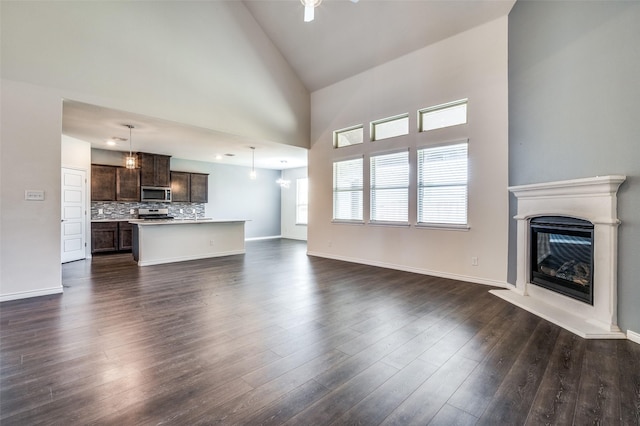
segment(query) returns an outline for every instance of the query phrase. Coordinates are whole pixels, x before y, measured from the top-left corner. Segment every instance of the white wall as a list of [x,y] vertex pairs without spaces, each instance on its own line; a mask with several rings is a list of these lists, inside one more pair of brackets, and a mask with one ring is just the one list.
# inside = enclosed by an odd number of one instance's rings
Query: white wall
[[285,238],[300,240],[307,240],[307,225],[296,224],[297,189],[296,180],[307,177],[307,167],[283,170],[281,175],[282,179],[290,181],[290,187],[281,189],[281,198],[282,202],[281,213],[281,225],[282,237]]
[[[506,282],[508,225],[507,118],[507,16],[415,52],[321,90],[312,93],[312,145],[309,155],[309,173],[311,190],[308,248],[310,254],[490,284],[502,285]],[[332,161],[359,155],[365,155],[365,206],[368,199],[368,156],[375,152],[408,147],[415,165],[415,148],[469,137],[469,231],[462,231],[385,226],[332,224]],[[410,117],[410,135],[337,149],[332,148],[332,131],[349,126],[364,123],[367,138],[369,121],[408,112]],[[417,133],[416,113],[418,109],[468,97],[468,124],[424,133]],[[412,217],[415,224],[415,183],[410,190]],[[478,266],[471,266],[471,256],[478,257]]]
[[[1,84],[1,148],[0,169],[1,181],[0,234],[0,301],[62,292],[61,275],[60,230],[61,168],[61,98],[57,92],[21,83],[3,80]],[[44,190],[45,201],[25,201],[24,196],[27,189]]]
[[85,253],[86,258],[91,258],[90,228],[91,218],[90,212],[91,210],[91,187],[89,183],[91,182],[91,148],[89,143],[81,140],[62,135],[61,144],[61,166],[67,168],[85,171],[87,179],[86,190],[86,201],[85,210],[87,211],[85,228],[87,233],[86,238],[87,243]]

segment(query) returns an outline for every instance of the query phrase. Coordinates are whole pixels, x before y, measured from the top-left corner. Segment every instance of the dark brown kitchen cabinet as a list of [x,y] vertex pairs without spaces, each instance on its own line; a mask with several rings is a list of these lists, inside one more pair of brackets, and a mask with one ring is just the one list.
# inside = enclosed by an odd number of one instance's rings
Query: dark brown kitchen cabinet
[[140,171],[137,169],[127,169],[123,167],[119,167],[106,165],[92,165],[91,186],[91,201],[140,201]]
[[126,222],[118,222],[118,251],[127,251],[132,249],[132,238],[133,224]]
[[190,201],[196,203],[208,203],[208,174],[191,173],[190,178]]
[[100,222],[100,223],[91,223],[91,235],[92,253],[109,252],[118,250],[118,222]]
[[116,201],[116,167],[112,166],[92,165],[91,170],[91,201]]
[[116,167],[116,199],[119,201],[140,201],[140,169],[129,169],[121,167]]
[[171,171],[171,178],[172,202],[181,202],[204,203],[208,202],[208,174]]
[[177,172],[171,171],[171,190],[172,202],[190,202],[190,173],[186,172]]
[[138,161],[140,168],[140,175],[141,185],[143,186],[170,187],[170,156],[146,153],[138,153]]
[[133,225],[126,221],[114,221],[110,222],[93,222],[91,225],[91,233],[92,253],[127,251],[132,250],[132,231]]

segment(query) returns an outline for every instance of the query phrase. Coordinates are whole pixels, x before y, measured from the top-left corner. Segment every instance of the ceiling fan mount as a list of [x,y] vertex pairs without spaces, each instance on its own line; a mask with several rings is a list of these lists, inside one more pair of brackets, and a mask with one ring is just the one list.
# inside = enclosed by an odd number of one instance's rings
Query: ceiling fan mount
[[[321,4],[322,0],[300,0],[304,8],[304,22],[310,22],[314,20],[314,14],[315,8]],[[359,0],[349,0],[353,3],[358,3]]]

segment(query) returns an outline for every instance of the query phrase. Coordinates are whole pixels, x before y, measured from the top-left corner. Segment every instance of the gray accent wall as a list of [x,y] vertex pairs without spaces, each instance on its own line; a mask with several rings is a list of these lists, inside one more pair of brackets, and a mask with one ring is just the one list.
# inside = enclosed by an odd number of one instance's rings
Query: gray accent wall
[[[619,323],[622,329],[640,333],[640,148],[640,2],[605,1],[566,1],[544,2],[519,0],[509,14],[509,185],[515,185],[617,174],[626,175],[627,179],[618,192],[618,216],[622,223],[619,229],[618,299]],[[509,259],[508,282],[516,283],[515,221],[511,219],[509,237]],[[510,201],[510,217],[516,214],[516,203],[513,197]]]

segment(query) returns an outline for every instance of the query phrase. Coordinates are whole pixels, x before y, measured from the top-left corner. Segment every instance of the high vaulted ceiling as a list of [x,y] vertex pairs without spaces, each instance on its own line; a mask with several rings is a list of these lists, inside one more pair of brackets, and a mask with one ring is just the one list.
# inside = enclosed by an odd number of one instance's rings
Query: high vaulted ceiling
[[310,92],[317,90],[416,50],[505,15],[510,11],[516,0],[361,0],[357,3],[347,0],[325,0],[315,9],[315,21],[303,23],[303,7],[300,0],[242,0],[273,43],[278,47]]
[[[312,92],[456,34],[508,14],[516,0],[409,0],[361,0],[357,3],[347,0],[324,0],[316,10],[314,22],[303,23],[303,6],[299,0],[241,0],[258,24],[297,74],[308,90]],[[90,142],[92,147],[127,151],[129,142],[121,142],[115,147],[105,146],[105,137],[116,136],[127,136],[128,130],[122,127],[123,123],[132,123],[140,130],[134,130],[135,150],[162,153],[185,159],[251,166],[248,146],[256,146],[256,168],[284,169],[306,165],[306,149],[285,145],[264,143],[237,137],[210,129],[205,129],[76,102],[66,102],[63,117],[63,134]],[[234,157],[216,158],[216,154],[232,153]],[[113,133],[105,136],[105,128]]]

